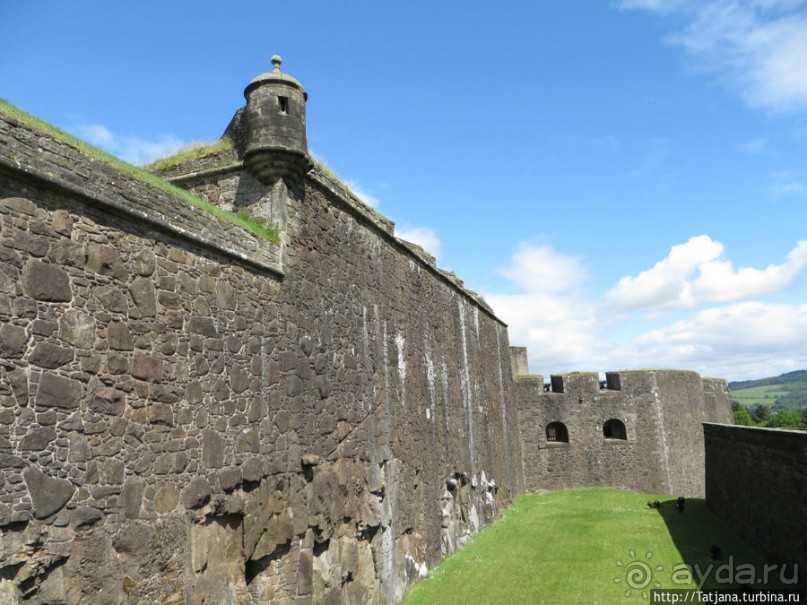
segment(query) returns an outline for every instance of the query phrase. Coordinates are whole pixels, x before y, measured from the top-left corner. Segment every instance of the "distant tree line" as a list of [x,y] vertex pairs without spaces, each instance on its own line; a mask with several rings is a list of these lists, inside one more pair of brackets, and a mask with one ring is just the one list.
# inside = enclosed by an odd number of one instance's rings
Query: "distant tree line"
[[778,409],[774,412],[769,404],[757,404],[748,408],[742,406],[737,402],[732,400],[731,403],[735,424],[745,426],[758,426],[776,428],[807,428],[807,407],[799,410],[787,409]]

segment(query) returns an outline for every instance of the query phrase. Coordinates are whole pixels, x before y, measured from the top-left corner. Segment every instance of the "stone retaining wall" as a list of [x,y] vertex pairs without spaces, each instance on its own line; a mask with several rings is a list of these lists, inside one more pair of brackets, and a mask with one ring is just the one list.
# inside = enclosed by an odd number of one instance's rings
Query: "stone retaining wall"
[[[803,431],[711,424],[704,424],[706,463],[706,505],[727,523],[729,527],[756,549],[769,561],[788,566],[774,570],[776,576],[790,582],[795,576],[802,588],[807,588],[807,553],[803,539],[807,533],[807,431]],[[799,567],[794,574],[794,565]]]

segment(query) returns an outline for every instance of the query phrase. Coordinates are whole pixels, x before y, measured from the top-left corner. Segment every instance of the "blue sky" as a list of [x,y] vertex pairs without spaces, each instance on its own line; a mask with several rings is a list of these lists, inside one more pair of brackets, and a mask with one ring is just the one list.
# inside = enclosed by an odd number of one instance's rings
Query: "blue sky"
[[632,367],[685,368],[731,379],[755,378],[807,367],[807,0],[567,0],[563,2],[285,2],[141,2],[134,4],[102,2],[7,2],[0,21],[0,97],[132,162],[141,163],[192,141],[217,139],[243,100],[243,89],[255,75],[268,70],[272,53],[283,55],[283,69],[301,80],[308,92],[308,146],[372,205],[396,222],[400,236],[420,242],[485,298],[510,326],[510,344],[529,346],[531,371],[544,374],[578,370],[602,371]]

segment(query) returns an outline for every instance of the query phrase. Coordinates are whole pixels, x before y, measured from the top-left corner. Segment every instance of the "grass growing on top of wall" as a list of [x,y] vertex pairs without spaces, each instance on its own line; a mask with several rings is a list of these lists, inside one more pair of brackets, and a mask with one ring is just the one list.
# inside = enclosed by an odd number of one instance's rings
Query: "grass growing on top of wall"
[[215,141],[198,141],[182,147],[170,156],[159,159],[143,167],[146,171],[155,171],[208,155],[233,149],[233,141],[227,136]]
[[150,184],[173,196],[178,198],[219,218],[239,226],[272,243],[278,244],[280,240],[277,225],[267,224],[247,216],[240,216],[222,209],[176,186],[141,168],[132,165],[83,141],[47,122],[20,109],[0,98],[0,112],[29,127],[42,132],[75,147],[87,155],[99,161],[112,165],[139,180]]
[[[730,555],[734,574],[742,564],[750,564],[761,574],[765,562],[707,509],[702,499],[688,499],[683,514],[676,511],[674,498],[635,493],[612,489],[581,489],[520,496],[498,521],[473,538],[471,544],[446,558],[407,593],[403,605],[442,603],[540,603],[589,604],[648,603],[651,588],[696,589],[698,575],[707,577],[703,588],[730,588],[739,586],[723,584],[715,580],[726,577]],[[709,552],[714,544],[722,548],[722,557],[713,561]],[[661,511],[648,508],[647,500],[662,501]],[[689,564],[696,575],[688,573],[683,564]],[[770,586],[787,587],[777,581]],[[790,568],[784,578],[793,577]]]

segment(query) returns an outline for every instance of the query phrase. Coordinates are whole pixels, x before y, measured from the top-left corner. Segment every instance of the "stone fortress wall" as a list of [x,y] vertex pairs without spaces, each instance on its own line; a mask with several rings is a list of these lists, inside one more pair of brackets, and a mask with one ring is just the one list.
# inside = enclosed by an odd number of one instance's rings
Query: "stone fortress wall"
[[[0,528],[0,601],[27,603],[170,603],[393,602],[437,560],[457,548],[524,491],[600,484],[694,495],[703,490],[700,421],[731,418],[723,381],[701,381],[694,373],[622,372],[609,375],[609,389],[600,390],[595,373],[553,377],[553,393],[544,393],[542,378],[528,377],[523,352],[511,360],[506,327],[483,301],[419,247],[395,238],[393,225],[307,161],[304,133],[282,131],[283,141],[254,132],[283,119],[266,112],[299,111],[305,98],[298,81],[276,71],[258,77],[247,89],[248,111],[240,110],[229,127],[236,148],[165,169],[161,175],[218,206],[271,220],[280,227],[280,244],[265,241],[56,138],[0,113]],[[627,428],[626,442],[606,443],[596,435],[605,416],[619,418]],[[570,443],[547,445],[541,438],[552,419],[566,423]]]
[[[517,416],[510,402],[507,329],[480,300],[428,263],[428,257],[392,237],[391,228],[321,175],[313,174],[294,193],[280,196],[285,219],[281,262],[277,246],[242,231],[225,237],[230,225],[89,158],[67,144],[6,118],[0,120],[0,255],[0,515],[3,575],[10,590],[37,602],[231,602],[310,601],[393,602],[432,563],[488,522],[522,490]],[[138,216],[129,210],[155,206],[152,216]],[[228,253],[229,247],[242,249],[245,257]]]

